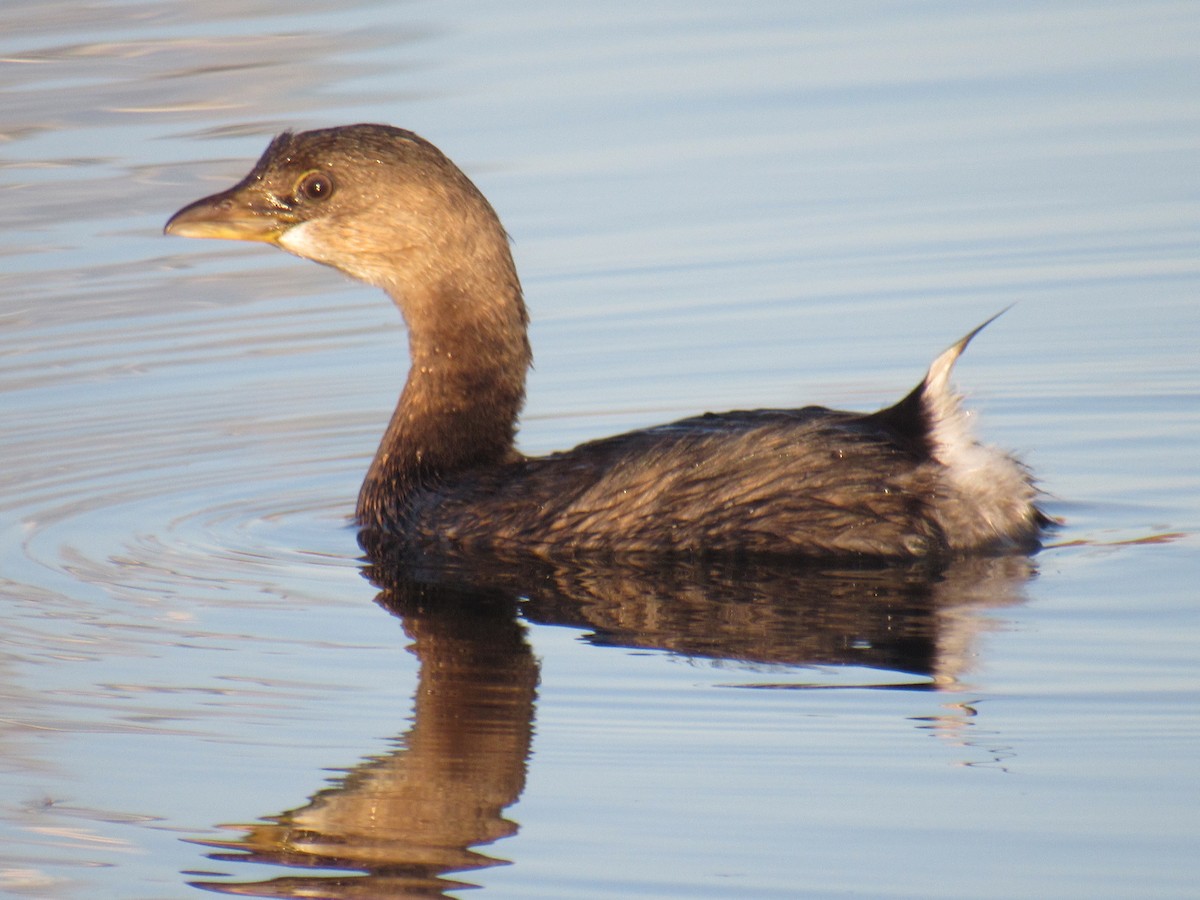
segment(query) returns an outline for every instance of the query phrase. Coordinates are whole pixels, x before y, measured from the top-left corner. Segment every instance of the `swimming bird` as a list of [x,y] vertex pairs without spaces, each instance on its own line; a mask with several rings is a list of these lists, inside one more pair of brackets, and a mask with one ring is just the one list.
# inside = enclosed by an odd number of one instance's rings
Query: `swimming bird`
[[516,450],[515,437],[531,356],[522,290],[501,220],[475,184],[431,143],[409,131],[382,125],[363,124],[278,135],[242,182],[185,206],[167,221],[166,234],[266,242],[385,290],[400,310],[408,330],[411,371],[361,489],[355,514],[363,533],[397,543],[414,553],[491,552],[549,558],[587,554],[673,554],[755,556],[913,558],[1032,549],[1045,523],[1029,471],[1009,454],[977,442],[950,382],[951,370],[978,327],[937,357],[920,383],[895,405],[867,414],[815,407],[710,413],[594,441],[544,457],[528,457]]

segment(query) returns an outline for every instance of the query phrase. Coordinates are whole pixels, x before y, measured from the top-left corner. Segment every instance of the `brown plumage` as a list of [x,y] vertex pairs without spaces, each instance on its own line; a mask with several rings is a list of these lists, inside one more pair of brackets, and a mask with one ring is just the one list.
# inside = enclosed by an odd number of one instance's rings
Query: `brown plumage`
[[363,529],[412,550],[491,552],[545,556],[615,553],[910,557],[1033,548],[1046,521],[1035,505],[1036,491],[1026,470],[1008,455],[976,443],[949,383],[950,369],[978,328],[938,357],[921,383],[897,405],[868,415],[815,407],[709,414],[589,443],[542,458],[526,458],[515,449],[514,436],[530,359],[525,305],[504,230],[488,202],[464,174],[432,145],[410,132],[381,125],[357,125],[278,136],[242,183],[181,209],[165,226],[170,234],[266,241],[382,288],[393,298],[408,325],[411,363],[408,381],[360,492],[356,516]]

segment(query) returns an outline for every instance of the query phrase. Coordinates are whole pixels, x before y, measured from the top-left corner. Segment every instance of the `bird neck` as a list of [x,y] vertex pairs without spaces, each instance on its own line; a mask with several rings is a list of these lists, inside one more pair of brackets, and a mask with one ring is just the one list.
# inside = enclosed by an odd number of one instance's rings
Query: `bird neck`
[[473,468],[496,465],[513,458],[517,417],[523,404],[526,373],[531,362],[526,313],[519,284],[510,263],[509,271],[489,284],[455,282],[417,289],[389,290],[405,318],[409,330],[410,368],[405,387],[362,487],[356,513],[361,524],[385,526],[401,516],[414,489],[434,485]]

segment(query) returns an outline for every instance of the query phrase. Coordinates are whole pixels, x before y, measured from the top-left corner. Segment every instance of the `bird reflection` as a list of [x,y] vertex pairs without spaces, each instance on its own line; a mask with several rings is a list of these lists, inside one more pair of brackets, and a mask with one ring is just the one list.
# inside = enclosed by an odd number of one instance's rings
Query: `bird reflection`
[[1021,586],[1032,575],[1032,562],[1022,555],[987,559],[966,559],[936,571],[924,566],[827,566],[798,568],[783,562],[776,564],[689,563],[647,571],[624,567],[559,569],[526,587],[522,613],[529,621],[589,629],[588,640],[595,644],[670,651],[686,656],[760,663],[859,666],[912,676],[910,683],[950,687],[968,666],[974,635],[982,623],[971,610],[1019,602]]
[[794,666],[833,665],[885,670],[893,686],[898,672],[907,684],[935,689],[953,688],[971,660],[975,636],[986,621],[977,611],[1019,602],[1033,563],[1023,556],[962,560],[943,567],[822,565],[681,561],[548,564],[396,558],[384,548],[369,548],[365,575],[379,587],[378,603],[400,619],[419,663],[413,723],[391,754],[369,758],[300,807],[237,829],[239,838],[202,841],[214,860],[262,863],[306,871],[256,882],[192,882],[195,886],[231,895],[270,897],[439,897],[471,885],[455,876],[502,863],[489,846],[518,830],[504,814],[523,791],[532,735],[539,670],[521,621],[581,629],[595,645],[663,650],[692,657]]
[[241,896],[350,898],[437,897],[464,884],[439,877],[443,873],[479,869],[504,862],[473,850],[515,833],[517,826],[502,815],[523,790],[533,724],[538,669],[511,597],[503,592],[407,582],[381,592],[379,602],[400,617],[420,664],[413,723],[391,754],[366,760],[333,785],[318,792],[308,804],[252,826],[237,840],[199,842],[222,851],[210,858],[364,874],[335,876],[327,872],[279,878],[257,884],[193,883],[198,887]]

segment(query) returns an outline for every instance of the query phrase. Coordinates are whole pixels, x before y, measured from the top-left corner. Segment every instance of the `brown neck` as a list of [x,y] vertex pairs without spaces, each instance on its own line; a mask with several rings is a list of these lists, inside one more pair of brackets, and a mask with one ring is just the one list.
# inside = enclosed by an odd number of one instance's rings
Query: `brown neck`
[[525,375],[532,359],[526,333],[526,313],[515,273],[510,270],[492,284],[442,284],[421,292],[389,290],[408,323],[411,363],[407,383],[360,492],[357,513],[360,525],[385,527],[402,519],[413,491],[439,483],[471,469],[499,464],[514,457],[515,424],[524,399]]

